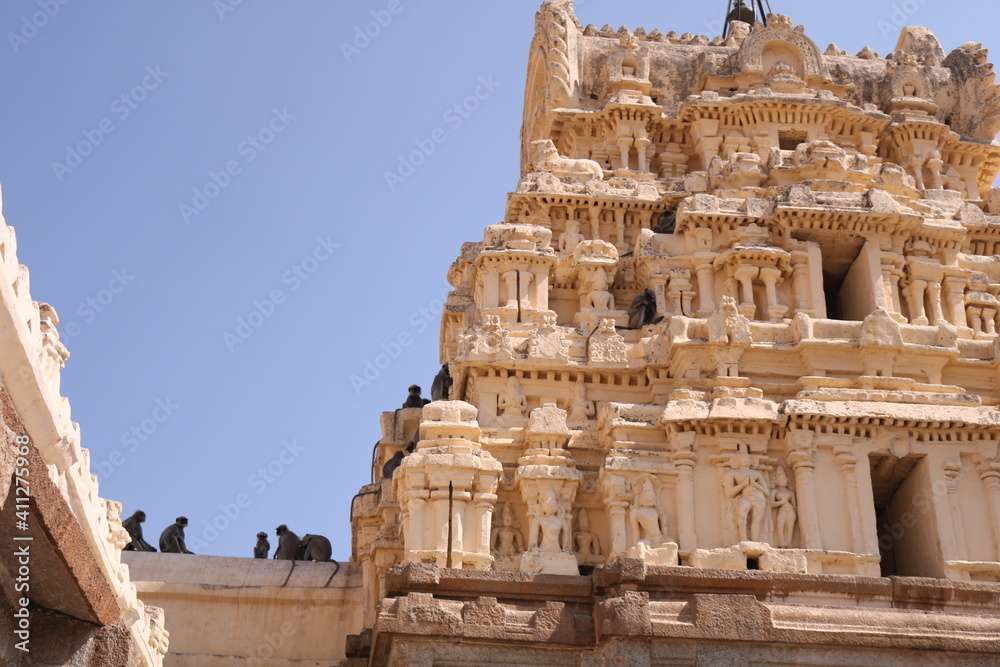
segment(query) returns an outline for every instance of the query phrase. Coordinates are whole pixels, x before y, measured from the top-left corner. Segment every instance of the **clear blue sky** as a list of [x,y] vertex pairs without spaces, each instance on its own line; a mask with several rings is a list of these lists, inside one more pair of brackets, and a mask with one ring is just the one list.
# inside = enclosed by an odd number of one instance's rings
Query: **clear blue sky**
[[[101,480],[101,494],[147,512],[146,536],[151,543],[179,513],[190,517],[189,540],[201,553],[250,556],[257,532],[286,522],[295,532],[327,534],[340,560],[350,555],[349,502],[369,476],[370,453],[379,434],[379,414],[400,406],[411,382],[428,387],[438,367],[438,301],[444,292],[446,271],[464,241],[481,239],[483,227],[501,221],[506,193],[516,185],[524,78],[537,1],[494,3],[285,0],[162,2],[58,0],[7,0],[0,7],[4,38],[0,48],[0,169],[6,221],[17,228],[20,260],[30,267],[32,297],[55,305],[61,317],[63,339],[72,352],[62,382]],[[834,3],[775,2],[771,6],[803,24],[822,50],[832,41],[855,53],[867,44],[883,55],[893,50],[901,24],[927,25],[948,51],[972,39],[1000,48],[989,20],[996,17],[995,3],[857,0]],[[587,0],[576,4],[581,22],[714,35],[725,3]],[[390,189],[384,174],[440,127],[446,140],[412,174]],[[358,51],[343,48],[374,18],[386,24]],[[478,89],[486,99],[467,118],[446,112]],[[366,387],[350,381],[378,359],[384,367]],[[376,357],[401,335],[406,342],[390,362]],[[230,526],[204,544],[206,521]]]

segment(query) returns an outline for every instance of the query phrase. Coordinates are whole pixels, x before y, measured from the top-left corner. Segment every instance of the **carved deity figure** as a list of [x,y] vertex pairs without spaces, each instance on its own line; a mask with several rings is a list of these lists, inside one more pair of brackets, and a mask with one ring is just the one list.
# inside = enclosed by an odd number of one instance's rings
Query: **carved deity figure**
[[584,297],[582,307],[600,311],[609,311],[614,309],[615,304],[614,297],[608,290],[610,286],[610,282],[606,271],[602,268],[598,268],[595,272],[591,281],[590,290]]
[[601,550],[599,538],[594,533],[590,531],[589,517],[586,509],[582,508],[576,513],[576,529],[574,532],[574,539],[575,549],[578,554],[582,556],[600,556]]
[[573,393],[572,403],[570,407],[569,421],[573,421],[580,422],[592,419],[596,416],[596,410],[594,401],[588,399],[586,387],[582,378],[576,382]]
[[643,542],[650,546],[657,546],[664,541],[663,532],[661,526],[661,518],[657,503],[656,494],[651,480],[647,477],[642,482],[639,490],[635,495],[634,501],[629,513],[629,522],[638,542]]
[[520,382],[516,376],[509,376],[504,392],[500,396],[498,402],[498,408],[502,411],[500,416],[507,417],[524,417],[526,410],[526,400]]
[[529,540],[532,551],[555,553],[565,551],[571,551],[572,530],[567,519],[561,514],[559,501],[555,489],[548,487],[542,492],[539,504],[541,514],[535,518]]
[[566,221],[566,231],[561,234],[558,241],[558,249],[560,254],[568,255],[572,255],[579,243],[584,240],[584,236],[580,232],[580,224],[578,220],[571,218]]
[[763,473],[753,467],[753,459],[747,452],[739,451],[730,461],[730,469],[723,475],[722,482],[725,496],[729,502],[728,515],[737,532],[739,541],[764,541],[767,512],[770,506],[770,494]]
[[775,546],[782,548],[788,548],[792,546],[792,541],[797,515],[794,503],[794,494],[788,487],[788,478],[784,468],[780,467],[775,471],[774,480],[774,487],[771,493],[771,507],[775,514],[774,520],[775,532]]
[[512,557],[522,553],[525,549],[524,541],[512,511],[508,503],[503,503],[500,509],[498,524],[494,527],[491,542],[491,547],[496,556],[503,557]]

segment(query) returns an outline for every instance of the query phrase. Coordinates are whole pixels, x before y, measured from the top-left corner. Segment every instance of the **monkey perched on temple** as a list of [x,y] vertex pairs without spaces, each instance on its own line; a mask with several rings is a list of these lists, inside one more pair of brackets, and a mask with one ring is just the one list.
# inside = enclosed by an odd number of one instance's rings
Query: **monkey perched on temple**
[[283,560],[296,560],[298,555],[300,543],[300,539],[295,533],[288,529],[287,525],[283,524],[277,527],[275,532],[278,538],[278,545],[273,558]]
[[141,510],[137,510],[129,517],[122,521],[122,525],[131,537],[131,541],[124,548],[124,550],[131,550],[151,552],[157,552],[156,548],[149,544],[144,539],[141,524],[146,521],[146,516],[145,512]]
[[417,385],[411,385],[408,389],[409,393],[407,398],[402,407],[405,408],[420,408],[431,402],[427,399],[423,399],[421,396],[421,387]]
[[187,549],[185,542],[184,528],[188,525],[188,518],[181,516],[177,518],[175,523],[165,529],[161,535],[159,541],[159,545],[161,553],[173,553],[194,554]]
[[391,478],[396,469],[398,469],[402,462],[405,455],[404,451],[397,451],[393,456],[384,463],[382,470],[382,478]]
[[657,317],[656,296],[652,289],[647,288],[636,297],[631,304],[628,311],[629,315],[629,328],[634,329],[640,329],[646,325],[658,323],[663,320],[663,316]]
[[264,531],[257,533],[257,542],[254,548],[253,553],[255,559],[264,559],[268,558],[270,547],[269,541],[267,539],[267,535]]
[[449,400],[451,389],[453,385],[453,380],[450,375],[450,371],[448,365],[444,364],[433,380],[431,392],[433,401]]
[[330,562],[332,554],[332,546],[329,540],[323,536],[306,534],[300,542],[300,547],[298,560],[322,562]]

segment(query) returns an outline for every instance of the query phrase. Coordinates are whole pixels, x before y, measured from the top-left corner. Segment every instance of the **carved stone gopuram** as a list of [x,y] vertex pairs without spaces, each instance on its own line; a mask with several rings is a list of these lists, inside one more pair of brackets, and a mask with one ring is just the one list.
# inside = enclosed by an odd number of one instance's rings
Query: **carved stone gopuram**
[[[398,453],[419,423],[420,442],[391,478],[365,488],[353,511],[354,555],[371,583],[364,623],[374,629],[372,664],[434,664],[437,659],[483,664],[545,664],[544,650],[578,651],[577,664],[916,664],[907,651],[931,651],[940,664],[988,664],[1000,647],[1000,266],[1000,190],[992,187],[1000,168],[1000,91],[981,44],[965,43],[948,54],[926,28],[905,27],[891,55],[823,50],[784,14],[731,25],[725,38],[580,25],[569,0],[543,3],[530,53],[519,182],[507,200],[503,223],[487,226],[481,241],[465,244],[447,276],[454,289],[442,314],[440,356],[453,383],[448,399],[384,420],[375,470]],[[461,653],[418,641],[416,619],[434,619],[429,635],[461,643]],[[486,641],[517,644],[500,657]]]

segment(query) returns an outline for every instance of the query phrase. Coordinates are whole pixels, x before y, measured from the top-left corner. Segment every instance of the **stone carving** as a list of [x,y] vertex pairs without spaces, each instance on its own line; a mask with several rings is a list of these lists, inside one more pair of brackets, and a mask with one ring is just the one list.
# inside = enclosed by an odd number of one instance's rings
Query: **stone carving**
[[542,317],[542,322],[533,333],[529,341],[528,354],[529,358],[538,359],[563,360],[567,359],[567,350],[569,343],[557,325],[555,315],[546,315]]
[[774,512],[774,518],[775,546],[782,548],[788,548],[792,546],[793,538],[797,515],[794,503],[794,493],[788,488],[789,482],[784,467],[779,467],[775,470],[773,488],[771,494],[771,507]]
[[504,392],[500,396],[498,400],[498,408],[501,417],[508,418],[521,418],[525,416],[526,410],[526,399],[519,380],[516,376],[512,375],[507,380]]
[[511,346],[509,334],[501,323],[499,316],[493,315],[487,315],[481,328],[475,328],[466,332],[463,338],[462,345],[463,352],[468,356],[474,358],[487,358],[499,360],[512,358]]
[[588,511],[581,507],[576,514],[576,529],[573,534],[573,539],[576,553],[583,558],[598,556],[602,554],[599,537],[591,531]]
[[718,156],[712,159],[708,173],[712,188],[731,188],[760,187],[766,178],[763,167],[763,159],[755,153],[737,152],[728,161],[724,161]]
[[159,539],[159,546],[160,552],[165,553],[192,554],[186,547],[184,530],[188,523],[188,518],[181,516],[176,519],[175,523],[165,529],[162,533]]
[[770,504],[770,494],[764,474],[754,466],[752,457],[744,451],[738,451],[730,460],[728,469],[722,476],[723,491],[728,504],[727,519],[740,541],[766,542]]
[[601,319],[597,329],[590,340],[589,349],[589,359],[591,363],[601,363],[616,364],[627,363],[626,345],[623,337],[618,334],[613,319]]
[[600,180],[603,176],[603,169],[596,161],[585,159],[573,159],[560,156],[553,142],[549,139],[533,141],[531,145],[534,152],[532,161],[535,171],[552,173],[558,176],[572,176],[583,175]]
[[253,557],[256,559],[267,559],[270,551],[270,544],[267,538],[267,533],[262,531],[256,534],[257,541],[253,550]]
[[659,546],[663,541],[664,533],[662,527],[662,518],[659,510],[655,491],[651,481],[648,477],[641,480],[639,489],[635,494],[634,502],[629,512],[629,519],[630,527],[636,537],[637,542],[644,542],[649,546]]
[[560,236],[558,242],[558,250],[561,255],[573,255],[579,243],[585,240],[583,234],[580,233],[580,224],[578,220],[571,218],[566,221],[566,230]]
[[576,382],[573,392],[573,397],[570,408],[569,416],[569,420],[575,422],[583,422],[593,419],[596,415],[596,408],[594,402],[588,398],[586,386],[582,378]]
[[582,308],[588,308],[600,312],[608,312],[614,310],[615,306],[614,296],[608,290],[610,286],[610,281],[606,271],[601,268],[597,268],[593,273],[587,289],[582,298],[581,305]]
[[568,520],[561,514],[559,501],[555,491],[552,487],[546,487],[542,493],[538,506],[540,514],[533,518],[529,531],[529,551],[551,552],[570,551],[572,530]]
[[491,540],[491,547],[495,556],[507,558],[516,556],[525,551],[525,545],[521,532],[509,503],[502,503],[499,510],[498,523],[494,528]]

